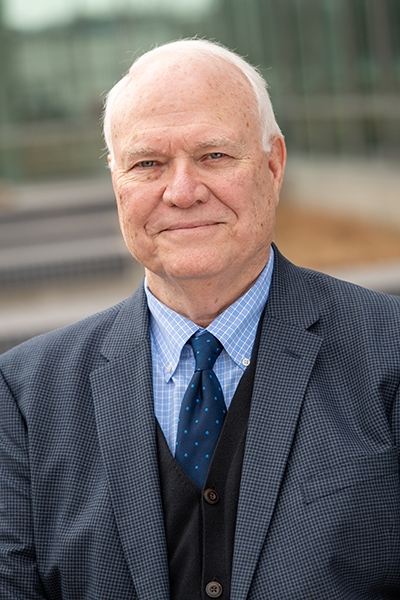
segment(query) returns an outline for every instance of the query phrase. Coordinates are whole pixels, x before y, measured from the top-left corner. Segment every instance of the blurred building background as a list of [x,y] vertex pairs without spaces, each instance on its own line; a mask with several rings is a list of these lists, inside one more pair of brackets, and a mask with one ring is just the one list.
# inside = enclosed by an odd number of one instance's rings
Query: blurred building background
[[330,272],[370,287],[400,294],[400,4],[399,0],[151,0],[0,0],[0,346],[0,352],[31,336],[68,323],[102,309],[130,295],[142,278],[142,269],[131,259],[120,237],[99,122],[104,94],[126,72],[135,56],[159,43],[196,35],[220,41],[245,56],[259,68],[268,81],[276,115],[286,139],[290,159],[278,217],[277,242],[286,255],[296,263]]

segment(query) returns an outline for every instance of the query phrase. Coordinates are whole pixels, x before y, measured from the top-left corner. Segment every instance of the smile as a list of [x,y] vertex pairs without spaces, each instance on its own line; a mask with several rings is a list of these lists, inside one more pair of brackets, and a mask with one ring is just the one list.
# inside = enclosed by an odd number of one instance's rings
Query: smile
[[209,228],[219,224],[218,222],[192,222],[188,223],[184,223],[171,226],[162,230],[162,232],[175,232],[184,231]]

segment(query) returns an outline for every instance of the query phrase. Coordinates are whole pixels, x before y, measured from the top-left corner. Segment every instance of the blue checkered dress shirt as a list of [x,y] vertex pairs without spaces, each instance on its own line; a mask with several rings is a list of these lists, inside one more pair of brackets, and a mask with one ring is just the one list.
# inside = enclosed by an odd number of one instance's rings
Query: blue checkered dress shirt
[[[187,342],[194,333],[205,331],[189,320],[167,307],[154,297],[145,280],[145,288],[150,315],[150,329],[152,356],[153,386],[155,413],[171,451],[175,455],[175,448],[178,419],[182,400],[195,368],[195,362],[192,349]],[[260,317],[267,300],[273,271],[274,255],[272,247],[269,260],[257,281],[245,294],[223,312],[206,329],[220,340],[224,347],[214,366],[214,370],[221,384],[226,405],[228,409],[240,379],[250,362],[251,354]]]

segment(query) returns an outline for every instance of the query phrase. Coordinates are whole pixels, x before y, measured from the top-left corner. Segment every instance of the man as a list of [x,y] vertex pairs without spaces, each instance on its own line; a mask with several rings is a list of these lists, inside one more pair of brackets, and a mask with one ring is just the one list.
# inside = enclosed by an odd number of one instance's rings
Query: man
[[400,597],[400,493],[397,450],[400,433],[400,301],[291,265],[272,245],[274,217],[285,165],[285,147],[261,77],[245,62],[222,47],[203,41],[181,41],[158,48],[141,57],[109,95],[105,117],[105,132],[122,231],[131,253],[146,267],[146,282],[129,300],[79,323],[28,342],[2,356],[0,443],[1,487],[0,516],[0,591],[3,599],[134,600],[229,598],[233,599],[387,599]]

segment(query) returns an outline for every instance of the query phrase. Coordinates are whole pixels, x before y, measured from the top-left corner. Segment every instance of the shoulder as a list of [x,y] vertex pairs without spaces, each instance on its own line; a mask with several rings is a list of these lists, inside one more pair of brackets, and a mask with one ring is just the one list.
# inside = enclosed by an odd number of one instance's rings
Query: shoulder
[[397,370],[400,348],[400,297],[377,292],[315,272],[304,270],[303,275],[318,306],[320,316],[319,325],[315,328],[327,339],[346,348],[352,348],[355,353],[366,352],[373,353],[377,360],[381,359],[384,363],[392,362]]
[[[125,330],[133,339],[136,331],[140,331],[147,326],[145,316],[147,308],[143,291],[140,287],[135,294],[123,302],[68,326],[33,338],[19,345],[0,356],[0,370],[7,380],[20,381],[41,376],[51,373],[53,377],[56,372],[75,370],[76,373],[89,372],[104,362],[103,348],[110,338],[121,338]],[[114,345],[124,347],[126,340],[114,339]]]
[[297,266],[290,262],[275,248],[276,261],[275,266],[277,273],[277,283],[283,288],[304,289],[309,294],[320,310],[343,310],[347,311],[352,308],[363,311],[386,310],[398,317],[400,313],[400,296],[395,296],[374,291],[328,275],[320,272]]
[[323,336],[340,340],[342,344],[350,343],[350,338],[367,341],[385,340],[392,347],[400,348],[400,297],[376,292],[330,276],[319,272],[295,266],[277,251],[270,297],[270,311],[276,319],[307,327],[312,326],[314,331]]
[[325,313],[333,312],[337,314],[344,313],[348,315],[359,316],[363,315],[381,319],[389,317],[399,320],[400,316],[400,297],[379,292],[374,291],[330,276],[322,273],[302,268],[299,268],[302,276],[306,282],[309,290],[314,300],[318,303],[319,309]]

